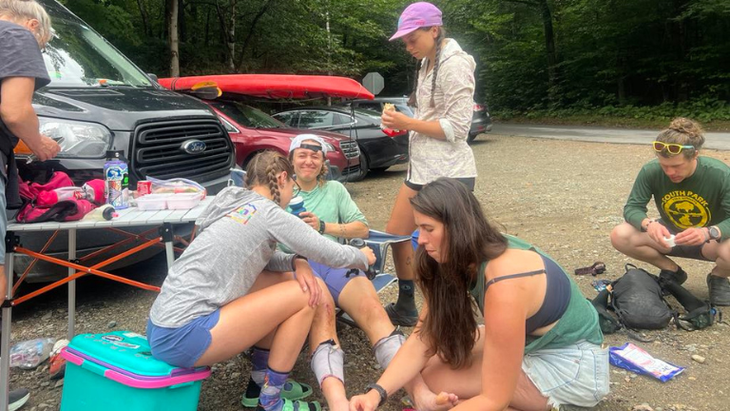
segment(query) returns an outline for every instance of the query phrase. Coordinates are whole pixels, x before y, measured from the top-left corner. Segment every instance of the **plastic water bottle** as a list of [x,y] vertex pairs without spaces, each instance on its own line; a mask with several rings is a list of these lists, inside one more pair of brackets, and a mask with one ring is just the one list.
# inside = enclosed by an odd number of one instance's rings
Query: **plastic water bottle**
[[108,221],[112,219],[116,215],[115,210],[113,206],[109,204],[105,204],[96,208],[89,212],[84,216],[82,220],[85,221],[93,220],[94,221]]
[[105,192],[106,202],[118,210],[124,209],[129,207],[129,195],[128,184],[129,180],[128,173],[128,166],[122,151],[107,151],[107,161],[104,166],[105,188]]
[[55,339],[51,338],[40,338],[21,342],[14,345],[10,350],[10,367],[18,367],[22,369],[33,369],[43,362],[48,359],[55,343]]
[[302,198],[298,196],[296,196],[290,200],[289,206],[292,214],[301,218],[300,213],[305,212],[307,211],[305,207],[304,206],[304,202]]

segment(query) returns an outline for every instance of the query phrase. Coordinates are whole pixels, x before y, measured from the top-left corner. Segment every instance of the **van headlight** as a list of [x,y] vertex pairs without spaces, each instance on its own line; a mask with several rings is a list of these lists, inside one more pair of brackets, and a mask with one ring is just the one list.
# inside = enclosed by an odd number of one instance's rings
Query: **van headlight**
[[98,124],[92,123],[58,119],[39,116],[40,133],[58,141],[61,149],[57,157],[67,157],[96,158],[103,157],[110,147],[112,139],[111,132],[105,127]]

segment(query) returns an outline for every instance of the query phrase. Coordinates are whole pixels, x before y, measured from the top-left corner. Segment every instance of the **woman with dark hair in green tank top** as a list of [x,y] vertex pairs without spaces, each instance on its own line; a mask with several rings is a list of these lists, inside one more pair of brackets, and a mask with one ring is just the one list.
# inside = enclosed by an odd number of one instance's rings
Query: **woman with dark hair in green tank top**
[[[501,234],[489,224],[476,198],[464,185],[453,179],[441,178],[427,185],[411,200],[417,224],[421,231],[415,264],[417,280],[425,299],[417,326],[377,383],[369,385],[368,393],[351,399],[351,410],[369,411],[377,407],[386,396],[404,386],[413,399],[417,410],[463,409],[468,410],[544,410],[566,404],[588,407],[596,405],[609,391],[609,370],[607,349],[601,347],[603,340],[596,311],[561,267],[540,250],[515,237]],[[475,314],[476,308],[484,315],[484,326],[479,326]]]

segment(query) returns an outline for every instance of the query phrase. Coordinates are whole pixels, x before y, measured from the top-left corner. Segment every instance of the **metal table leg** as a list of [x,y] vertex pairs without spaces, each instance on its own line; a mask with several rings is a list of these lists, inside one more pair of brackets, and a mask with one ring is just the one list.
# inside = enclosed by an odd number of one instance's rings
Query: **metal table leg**
[[5,263],[5,273],[7,284],[6,300],[2,305],[2,348],[0,351],[0,409],[7,410],[9,398],[9,371],[10,359],[9,355],[11,338],[12,302],[13,278],[13,262],[14,250],[17,240],[13,232],[7,232],[4,240],[6,244]]
[[[75,315],[76,285],[75,280],[68,282],[68,340],[70,341],[75,334]],[[69,239],[68,237],[68,258],[70,262],[76,260],[76,253],[77,249],[76,238],[76,228],[72,228],[68,230]],[[75,274],[76,270],[73,268],[68,268],[68,275],[71,276]]]
[[170,267],[171,267],[175,260],[173,244],[173,239],[174,235],[173,228],[172,224],[168,223],[164,223],[160,228],[159,232],[161,237],[165,244],[166,255],[167,261],[167,265],[168,271]]

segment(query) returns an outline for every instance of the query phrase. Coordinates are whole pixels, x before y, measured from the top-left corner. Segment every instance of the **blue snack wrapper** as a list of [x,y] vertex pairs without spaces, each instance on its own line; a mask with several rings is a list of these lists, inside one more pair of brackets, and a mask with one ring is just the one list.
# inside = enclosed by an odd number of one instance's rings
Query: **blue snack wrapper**
[[648,375],[658,379],[664,383],[684,371],[684,367],[677,366],[655,358],[651,356],[648,352],[631,343],[627,343],[620,347],[609,347],[609,360],[611,364],[617,367],[626,369],[635,373],[644,375]]

